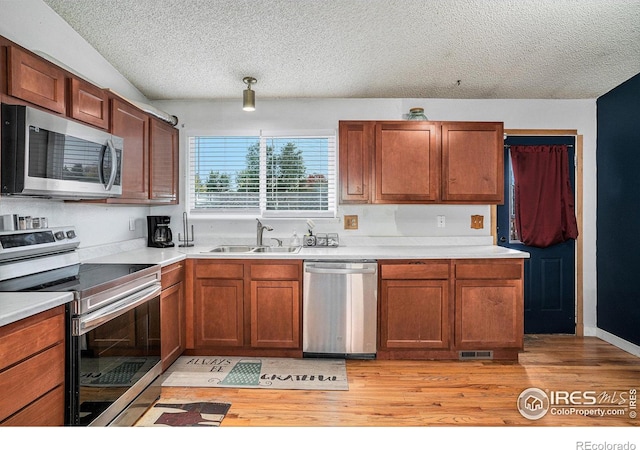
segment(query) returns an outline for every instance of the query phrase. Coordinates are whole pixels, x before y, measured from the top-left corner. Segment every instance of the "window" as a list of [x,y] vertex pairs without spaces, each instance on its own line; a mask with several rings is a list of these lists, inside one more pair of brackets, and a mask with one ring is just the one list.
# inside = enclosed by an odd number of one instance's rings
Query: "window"
[[334,217],[336,208],[336,165],[335,132],[300,136],[287,135],[253,136],[189,136],[190,175],[188,188],[190,210],[194,213],[227,214],[238,214],[291,217]]

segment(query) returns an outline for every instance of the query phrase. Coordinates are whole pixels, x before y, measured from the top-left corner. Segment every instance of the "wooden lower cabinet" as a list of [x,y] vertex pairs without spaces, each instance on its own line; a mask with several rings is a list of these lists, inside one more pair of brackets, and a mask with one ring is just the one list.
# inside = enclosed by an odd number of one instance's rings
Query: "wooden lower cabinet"
[[386,311],[385,324],[381,341],[387,349],[398,348],[416,349],[449,348],[449,310],[448,281],[432,280],[382,280],[382,289],[383,307]]
[[192,304],[187,309],[188,332],[186,353],[192,355],[227,355],[284,356],[301,357],[301,283],[302,261],[262,260],[187,260],[191,266],[188,270],[187,298],[192,299]]
[[451,333],[452,311],[449,292],[449,262],[414,261],[380,265],[380,300],[379,355],[384,356],[389,352],[405,351],[409,355],[425,350],[438,349],[448,349],[451,341]]
[[162,289],[160,299],[161,341],[161,349],[162,371],[166,370],[184,351],[186,347],[185,314],[184,273],[184,262],[180,262],[162,268]]
[[482,261],[460,261],[455,264],[456,282],[456,347],[461,350],[493,350],[498,353],[507,353],[511,350],[519,350],[523,349],[524,323],[523,276],[523,260],[486,260]]
[[2,395],[0,399],[0,426],[63,426],[65,411],[64,391],[65,387],[65,306],[55,308],[0,328],[0,391]]
[[516,359],[523,346],[524,324],[523,291],[523,260],[517,259],[501,260],[484,260],[392,261],[380,264],[379,322],[378,359],[458,359],[464,357],[487,357],[488,351],[493,359]]
[[250,296],[251,308],[251,346],[257,348],[298,348],[300,341],[300,283],[296,280],[252,280]]
[[195,282],[194,312],[195,316],[195,348],[218,347],[244,347],[244,283],[242,279],[200,279]]

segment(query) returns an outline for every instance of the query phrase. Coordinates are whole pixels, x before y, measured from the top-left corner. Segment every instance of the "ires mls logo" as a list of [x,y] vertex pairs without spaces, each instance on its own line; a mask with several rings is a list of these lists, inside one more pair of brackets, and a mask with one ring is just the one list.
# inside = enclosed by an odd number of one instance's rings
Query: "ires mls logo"
[[536,388],[528,388],[523,391],[518,398],[517,405],[519,411],[523,417],[532,420],[537,420],[545,416],[549,409],[550,405],[550,400],[546,393],[540,389]]
[[633,388],[625,391],[585,391],[543,390],[536,388],[526,388],[519,396],[517,402],[518,409],[522,416],[530,420],[537,420],[543,417],[548,413],[558,416],[578,415],[586,417],[591,416],[605,417],[610,416],[627,416],[632,419],[637,418],[637,390]]

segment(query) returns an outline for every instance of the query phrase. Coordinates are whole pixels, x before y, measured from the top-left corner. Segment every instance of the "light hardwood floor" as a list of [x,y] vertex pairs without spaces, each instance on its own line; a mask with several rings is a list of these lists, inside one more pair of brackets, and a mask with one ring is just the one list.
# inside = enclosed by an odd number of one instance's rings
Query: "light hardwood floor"
[[[349,391],[309,391],[219,388],[188,388],[162,387],[161,398],[196,398],[208,401],[227,402],[232,405],[221,427],[322,427],[326,426],[363,427],[484,426],[640,426],[640,418],[630,418],[629,401],[630,390],[640,391],[640,359],[597,338],[554,335],[527,335],[525,339],[525,349],[517,362],[477,361],[376,361],[346,360]],[[545,391],[593,391],[598,395],[606,394],[617,400],[625,398],[626,413],[620,416],[568,414],[564,415],[548,413],[539,420],[532,421],[522,416],[517,408],[517,400],[522,391],[532,386]],[[600,410],[611,410],[608,404]]]

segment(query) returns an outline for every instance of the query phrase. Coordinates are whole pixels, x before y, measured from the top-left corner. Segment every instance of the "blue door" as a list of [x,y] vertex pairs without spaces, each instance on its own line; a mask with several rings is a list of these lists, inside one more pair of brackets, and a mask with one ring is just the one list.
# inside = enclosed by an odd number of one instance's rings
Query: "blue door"
[[530,259],[525,260],[524,275],[524,326],[526,334],[550,334],[554,333],[575,334],[575,241],[571,239],[562,243],[545,248],[526,246],[520,242],[515,234],[513,224],[513,177],[508,145],[569,145],[569,163],[571,184],[575,193],[575,136],[508,136],[505,141],[505,203],[497,207],[497,231],[498,245],[530,253]]

